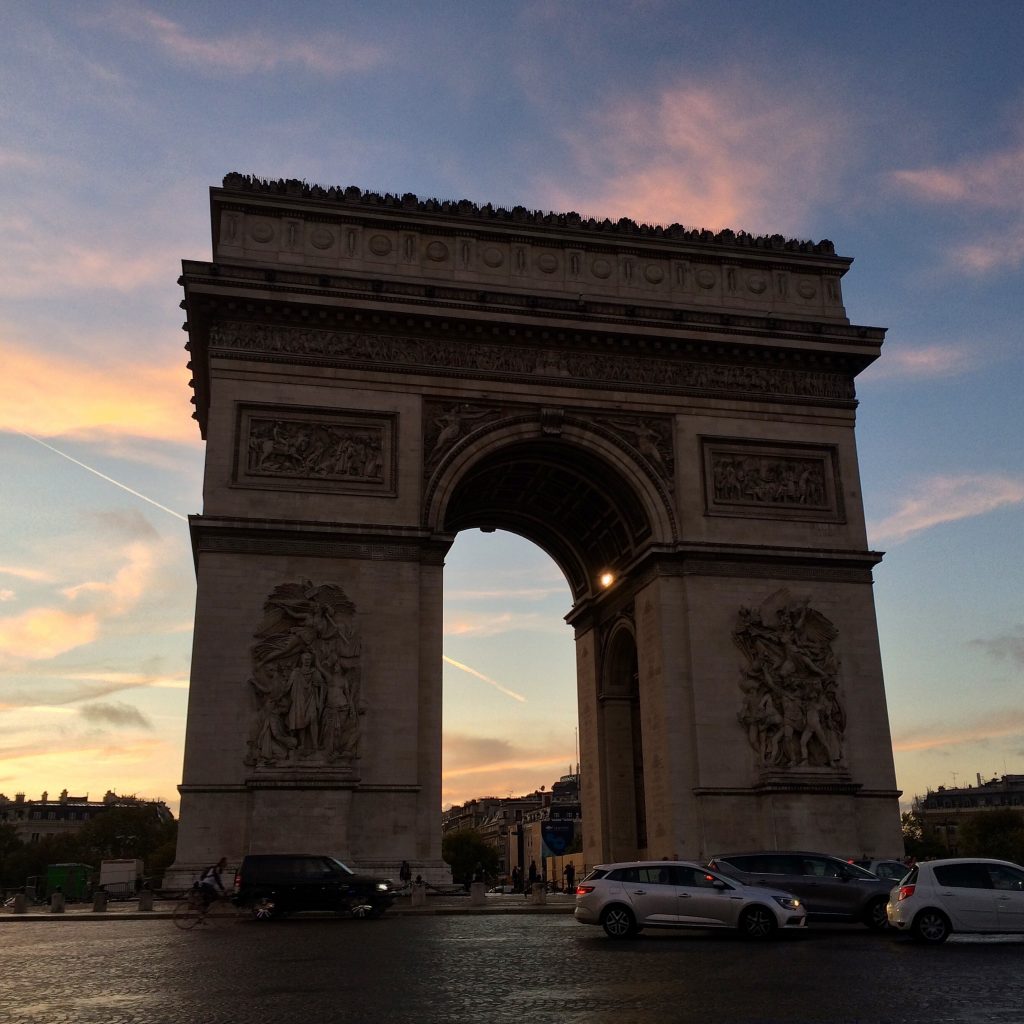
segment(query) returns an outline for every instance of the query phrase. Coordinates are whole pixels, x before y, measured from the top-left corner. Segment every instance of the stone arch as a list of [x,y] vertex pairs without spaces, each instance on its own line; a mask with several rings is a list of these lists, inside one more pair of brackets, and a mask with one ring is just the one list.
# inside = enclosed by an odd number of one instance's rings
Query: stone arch
[[[868,549],[855,448],[856,376],[880,354],[885,330],[850,323],[838,287],[851,262],[830,244],[669,229],[433,201],[229,175],[211,194],[213,258],[183,263],[185,325],[197,424],[208,445],[201,514],[189,517],[198,591],[177,859],[164,884],[188,886],[195,870],[224,856],[285,851],[331,854],[364,870],[394,873],[404,858],[433,882],[451,877],[440,857],[443,564],[455,534],[470,527],[510,530],[547,550],[571,582],[576,663],[585,860],[590,864],[643,852],[698,857],[724,849],[783,844],[888,857],[899,850],[899,815],[871,584],[879,554]],[[831,758],[774,758],[773,723],[785,714],[803,733],[843,739]],[[306,651],[321,665],[284,691]],[[316,730],[291,712],[309,703]],[[606,569],[618,577],[608,588],[597,582]]]
[[665,484],[641,456],[626,451],[605,431],[581,422],[561,421],[556,434],[535,419],[495,421],[471,433],[446,455],[428,482],[424,506],[425,523],[434,533],[453,534],[466,528],[504,529],[537,543],[562,568],[576,601],[599,591],[599,575],[606,570],[623,576],[648,545],[676,541],[676,522]]

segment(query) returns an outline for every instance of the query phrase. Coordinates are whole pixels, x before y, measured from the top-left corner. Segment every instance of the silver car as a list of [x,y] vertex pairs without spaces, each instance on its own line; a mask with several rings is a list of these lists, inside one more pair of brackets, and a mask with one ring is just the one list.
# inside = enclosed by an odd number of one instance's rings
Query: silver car
[[807,917],[799,899],[788,893],[771,889],[747,886],[693,862],[663,861],[635,861],[596,866],[576,887],[575,919],[581,923],[602,926],[609,937],[616,939],[628,938],[644,928],[730,928],[751,939],[767,939],[781,929],[803,929]]
[[887,908],[888,921],[893,928],[912,934],[918,940],[935,944],[941,943],[954,931],[985,933],[1024,933],[1024,867],[1008,861],[979,858],[951,858],[917,864],[891,893]]

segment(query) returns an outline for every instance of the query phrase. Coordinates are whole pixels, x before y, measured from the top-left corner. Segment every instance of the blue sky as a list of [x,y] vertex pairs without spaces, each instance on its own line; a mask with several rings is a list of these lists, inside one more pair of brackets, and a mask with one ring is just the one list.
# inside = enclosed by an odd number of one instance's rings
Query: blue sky
[[[190,413],[177,280],[181,259],[209,257],[208,189],[230,171],[430,196],[832,241],[856,261],[843,284],[850,319],[890,329],[881,360],[858,378],[858,442],[871,545],[887,552],[874,584],[899,782],[906,794],[1024,768],[1024,607],[1022,410],[1024,293],[1024,8],[1020,3],[730,2],[146,3],[93,0],[77,4],[0,2],[0,267],[0,456],[4,525],[0,547],[0,791],[138,792],[177,801],[195,589],[184,515],[201,511],[202,445]],[[516,537],[460,535],[446,568],[445,800],[547,786],[575,760],[575,690],[568,589],[550,559]]]

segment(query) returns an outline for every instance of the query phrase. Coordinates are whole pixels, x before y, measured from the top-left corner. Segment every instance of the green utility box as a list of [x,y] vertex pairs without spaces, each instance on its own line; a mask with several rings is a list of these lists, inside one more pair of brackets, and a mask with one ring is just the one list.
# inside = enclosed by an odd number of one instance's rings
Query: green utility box
[[90,891],[90,880],[94,872],[92,865],[77,863],[61,863],[47,866],[46,883],[46,896],[52,895],[59,888],[65,896],[66,900],[73,901],[85,900],[88,896]]

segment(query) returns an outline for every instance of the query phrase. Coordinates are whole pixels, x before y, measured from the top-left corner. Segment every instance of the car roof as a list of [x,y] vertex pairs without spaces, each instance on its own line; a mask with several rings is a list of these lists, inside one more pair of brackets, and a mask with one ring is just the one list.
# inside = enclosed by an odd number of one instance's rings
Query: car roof
[[917,866],[932,868],[938,866],[969,864],[996,864],[1009,866],[1024,870],[1024,866],[1015,862],[996,858],[974,857],[962,857],[958,858],[945,858],[919,862]]
[[845,862],[849,862],[847,858],[834,854],[817,851],[791,850],[784,849],[774,850],[762,850],[736,851],[729,853],[718,853],[709,858],[710,860],[721,859],[727,860],[733,857],[748,856],[782,855],[812,857],[825,857]]
[[611,862],[594,865],[594,869],[612,870],[627,867],[657,867],[677,864],[697,868],[704,870],[706,866],[696,861],[680,860],[657,859],[655,860],[640,860],[620,862]]

